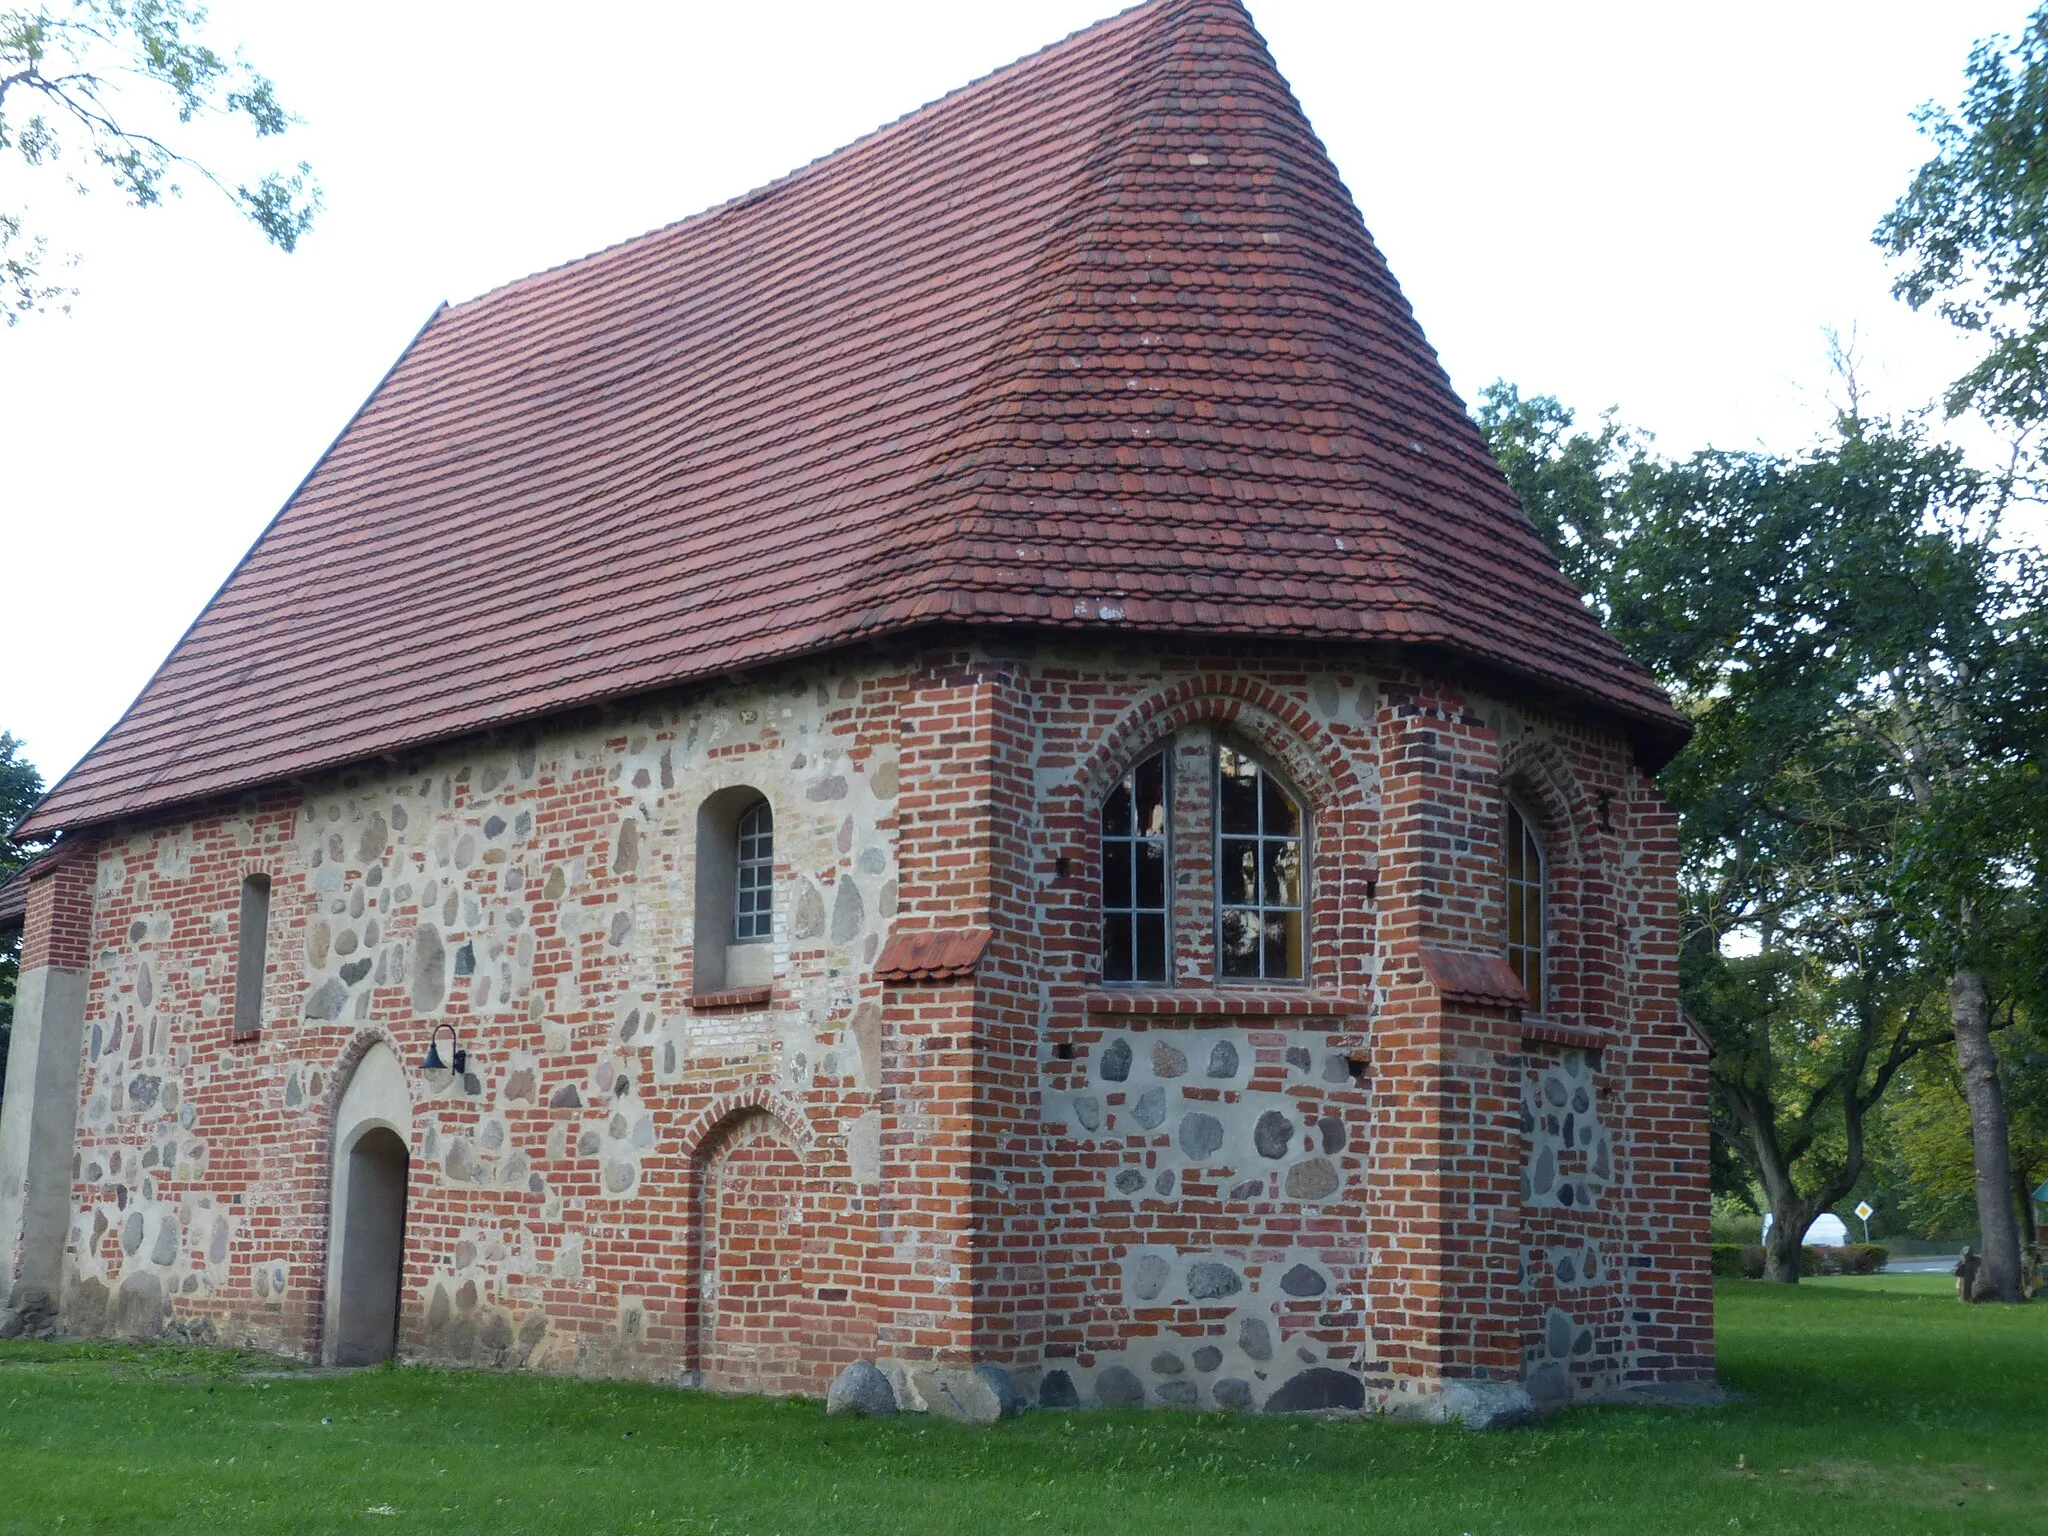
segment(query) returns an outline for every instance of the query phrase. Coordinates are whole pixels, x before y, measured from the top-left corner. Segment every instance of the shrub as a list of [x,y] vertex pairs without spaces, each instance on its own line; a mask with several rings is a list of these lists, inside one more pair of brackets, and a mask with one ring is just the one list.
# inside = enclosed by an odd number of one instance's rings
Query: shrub
[[1876,1273],[1883,1268],[1888,1259],[1887,1249],[1876,1244],[1847,1244],[1836,1246],[1817,1245],[1803,1250],[1813,1266],[1806,1271],[1826,1275],[1859,1275]]
[[1754,1245],[1761,1242],[1761,1216],[1754,1212],[1738,1208],[1723,1199],[1715,1201],[1710,1220],[1711,1240],[1714,1244],[1726,1246]]
[[[1876,1273],[1884,1268],[1889,1256],[1885,1247],[1874,1244],[1851,1244],[1839,1246],[1810,1245],[1800,1249],[1801,1276],[1859,1275]],[[1714,1276],[1762,1279],[1766,1268],[1766,1250],[1759,1244],[1716,1243],[1711,1247],[1711,1269]]]

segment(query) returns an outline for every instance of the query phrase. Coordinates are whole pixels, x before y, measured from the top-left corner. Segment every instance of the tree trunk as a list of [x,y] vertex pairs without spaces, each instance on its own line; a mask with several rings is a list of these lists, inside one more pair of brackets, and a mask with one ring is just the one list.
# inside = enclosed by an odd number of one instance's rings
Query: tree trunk
[[1765,1235],[1765,1281],[1796,1285],[1801,1277],[1802,1239],[1819,1208],[1813,1196],[1800,1197],[1793,1184],[1788,1170],[1778,1158],[1763,1160],[1761,1181],[1772,1218],[1771,1228]]
[[2033,1182],[2033,1170],[2020,1166],[2016,1161],[2013,1172],[2013,1189],[2020,1229],[2021,1242],[2027,1247],[2035,1246],[2038,1241],[2038,1233],[2034,1217],[2031,1190]]
[[1952,976],[1949,988],[1950,1014],[1963,1084],[1971,1115],[1975,1170],[1975,1191],[1980,1224],[1983,1266],[1978,1283],[1979,1291],[1992,1300],[2020,1302],[2020,1255],[2014,1206],[2010,1140],[1996,1057],[1990,1037],[1990,1006],[1983,974],[1967,969]]
[[1786,1284],[1798,1284],[1801,1275],[1802,1237],[1812,1217],[1803,1209],[1804,1201],[1785,1212],[1779,1211],[1774,1204],[1772,1229],[1766,1236],[1764,1280]]

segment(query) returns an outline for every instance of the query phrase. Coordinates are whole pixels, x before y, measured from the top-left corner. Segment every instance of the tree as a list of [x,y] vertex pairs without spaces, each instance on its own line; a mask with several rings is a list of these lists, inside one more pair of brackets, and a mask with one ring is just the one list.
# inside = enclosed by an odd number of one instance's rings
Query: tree
[[1912,1002],[1908,970],[1866,955],[1844,966],[1781,945],[1752,956],[1730,957],[1696,941],[1683,964],[1687,1002],[1717,1044],[1709,1083],[1718,1137],[1741,1148],[1742,1160],[1764,1193],[1774,1221],[1766,1238],[1766,1279],[1797,1283],[1802,1236],[1816,1216],[1831,1209],[1858,1186],[1869,1160],[1871,1115],[1904,1067],[1947,1038]]
[[[239,57],[225,58],[201,40],[208,14],[181,0],[45,0],[21,9],[0,9],[0,153],[12,152],[26,168],[49,171],[75,166],[66,178],[75,190],[85,191],[84,170],[91,167],[136,207],[149,207],[182,190],[175,177],[188,172],[226,195],[271,243],[289,252],[310,227],[321,199],[307,164],[233,181],[176,146],[197,119],[241,120],[262,140],[284,134],[294,121],[279,102],[272,82]],[[0,210],[0,313],[11,326],[26,314],[65,304],[75,290],[49,278],[48,238],[27,228],[27,216],[20,207]]]
[[1946,402],[1952,415],[1974,406],[1991,418],[2030,428],[2048,415],[2048,153],[2048,4],[2035,10],[2016,43],[1997,37],[1978,42],[1966,66],[1967,88],[1957,110],[1929,103],[1915,117],[1935,148],[1873,237],[1902,266],[1893,291],[1916,310],[1932,303],[1955,326],[1984,336],[1989,344],[1981,361],[1952,386]]
[[[1970,1233],[1976,1230],[1976,1162],[1968,1105],[1953,1057],[1932,1053],[1904,1072],[1900,1086],[1887,1107],[1878,1156],[1899,1217],[1918,1229]],[[1998,1040],[2001,1085],[2009,1114],[2012,1200],[2025,1242],[2038,1243],[2030,1191],[2048,1175],[2048,1037],[2024,1007],[2008,1018]]]
[[[2042,586],[2035,568],[2000,551],[1994,521],[2001,490],[1911,420],[1890,423],[1842,415],[1832,438],[1801,456],[1702,452],[1681,463],[1661,463],[1612,425],[1576,437],[1557,402],[1496,386],[1483,397],[1479,418],[1537,523],[1615,634],[1695,720],[1696,737],[1661,780],[1681,814],[1687,1003],[1717,1037],[1714,1091],[1722,1131],[1765,1189],[1788,1247],[1771,1265],[1792,1279],[1804,1206],[1861,1176],[1867,1115],[1906,1062],[1953,1036],[1979,1121],[1988,1275],[1999,1295],[2017,1295],[2018,1260],[1991,1048],[1987,969],[2025,940],[2027,869],[2041,867],[2037,746],[2048,737],[2048,691],[2041,688]],[[1945,1023],[1934,1023],[1925,1004],[1931,977],[1951,994]],[[1729,952],[1731,938],[1757,947],[1753,960]]]
[[[42,797],[44,786],[37,768],[22,755],[22,743],[9,733],[0,732],[0,883],[4,883],[41,851],[41,843],[16,844],[5,837]],[[18,970],[19,932],[0,938],[0,1084],[4,1084]]]

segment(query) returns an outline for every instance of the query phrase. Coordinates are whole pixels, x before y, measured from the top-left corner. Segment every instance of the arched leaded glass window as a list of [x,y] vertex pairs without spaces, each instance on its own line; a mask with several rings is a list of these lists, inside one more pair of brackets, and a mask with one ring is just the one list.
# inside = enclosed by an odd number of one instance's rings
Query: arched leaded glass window
[[1535,832],[1519,809],[1509,803],[1506,820],[1506,850],[1507,960],[1522,982],[1531,1008],[1541,1013],[1546,1007],[1545,946],[1546,930],[1546,875],[1544,853]]
[[1168,754],[1162,750],[1132,767],[1109,793],[1102,810],[1103,928],[1102,978],[1107,982],[1165,982],[1169,979],[1168,914],[1170,819]]
[[773,819],[771,805],[763,798],[744,813],[737,822],[735,841],[736,868],[734,891],[734,942],[743,943],[773,938],[773,884],[774,876]]
[[1306,868],[1304,822],[1299,802],[1251,756],[1229,745],[1220,745],[1217,752],[1216,845],[1219,974],[1226,979],[1299,979],[1305,974],[1303,909]]

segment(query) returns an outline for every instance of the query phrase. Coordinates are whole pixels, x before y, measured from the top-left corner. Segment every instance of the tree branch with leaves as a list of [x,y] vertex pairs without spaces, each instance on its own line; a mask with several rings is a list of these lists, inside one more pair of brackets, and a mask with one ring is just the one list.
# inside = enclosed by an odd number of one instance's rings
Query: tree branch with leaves
[[[311,227],[320,206],[320,191],[304,161],[238,178],[216,169],[182,146],[183,131],[203,119],[243,122],[260,142],[284,135],[296,120],[280,103],[273,83],[237,53],[225,57],[203,40],[208,13],[181,0],[75,0],[0,11],[0,151],[83,192],[95,174],[137,207],[148,208],[182,192],[180,176],[190,176],[221,193],[274,245],[288,253]],[[25,208],[0,209],[0,314],[10,326],[25,315],[65,307],[76,290],[52,275],[48,236],[31,228]]]

